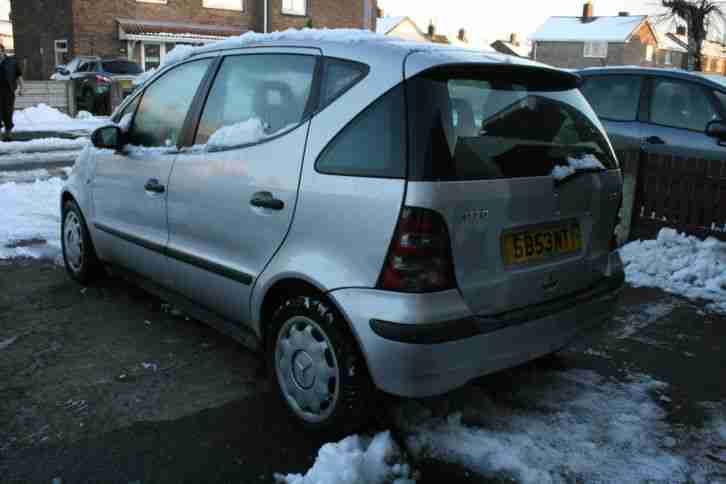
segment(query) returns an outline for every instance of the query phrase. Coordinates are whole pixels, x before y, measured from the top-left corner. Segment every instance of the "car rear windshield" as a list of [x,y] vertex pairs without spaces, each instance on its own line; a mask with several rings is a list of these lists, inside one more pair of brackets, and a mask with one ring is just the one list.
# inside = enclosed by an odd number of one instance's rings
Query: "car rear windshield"
[[516,74],[458,69],[454,71],[441,70],[431,71],[407,81],[407,94],[409,137],[409,179],[428,181],[451,181],[530,177],[551,175],[557,166],[592,166],[593,156],[598,162],[594,165],[606,169],[617,168],[617,162],[594,113],[575,86],[575,81],[560,73],[522,69]]
[[126,75],[136,75],[142,73],[142,68],[137,64],[133,62],[129,61],[117,60],[119,61],[106,61],[102,62],[103,71],[113,74]]

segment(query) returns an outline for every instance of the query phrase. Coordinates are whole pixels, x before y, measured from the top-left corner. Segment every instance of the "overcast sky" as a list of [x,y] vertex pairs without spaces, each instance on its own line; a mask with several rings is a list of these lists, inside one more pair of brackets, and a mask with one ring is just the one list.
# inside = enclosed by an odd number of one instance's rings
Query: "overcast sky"
[[[580,16],[585,0],[378,0],[379,5],[383,8],[386,16],[410,16],[424,32],[432,18],[437,26],[437,32],[453,36],[462,27],[466,29],[472,39],[494,40],[508,38],[510,33],[517,32],[524,38],[530,35],[550,16]],[[656,0],[594,0],[595,15],[617,15],[619,11],[628,11],[632,14],[652,14],[658,12],[660,2]]]
[[5,20],[9,19],[10,4],[10,0],[0,0],[0,19]]

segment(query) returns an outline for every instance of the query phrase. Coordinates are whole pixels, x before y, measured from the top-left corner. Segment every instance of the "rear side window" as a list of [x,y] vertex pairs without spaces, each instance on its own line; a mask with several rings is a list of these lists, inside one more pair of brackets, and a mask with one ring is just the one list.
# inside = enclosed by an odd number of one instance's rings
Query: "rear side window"
[[328,174],[370,177],[404,178],[406,174],[405,104],[402,85],[390,91],[372,104],[342,130],[328,146],[318,159],[316,167],[319,172]]
[[609,75],[605,76],[588,78],[581,90],[599,117],[603,119],[614,121],[636,121],[639,108],[642,78],[637,76],[623,76]]
[[562,91],[547,87],[513,83],[501,74],[489,81],[484,71],[479,78],[460,72],[454,78],[443,72],[436,72],[408,80],[407,98],[416,102],[408,102],[410,160],[409,177],[414,180],[453,181],[548,176],[556,166],[571,165],[576,160],[597,159],[604,168],[616,168],[617,164],[596,117],[579,91],[569,87]]
[[324,76],[321,91],[321,108],[325,107],[339,97],[367,75],[368,71],[368,67],[364,64],[332,58],[325,59]]
[[120,60],[118,61],[108,61],[102,62],[102,70],[109,73],[113,74],[126,75],[136,75],[142,73],[142,70],[140,66],[133,62]]
[[698,84],[667,79],[657,79],[654,84],[651,100],[650,120],[653,123],[670,127],[704,132],[709,122],[720,118],[707,95],[707,91]]
[[[308,107],[317,59],[313,56],[289,54],[253,54],[225,57],[208,97],[198,129],[195,144],[207,144],[211,137],[219,131],[217,138],[226,146],[242,145],[257,142],[262,138],[298,124],[302,121]],[[229,128],[222,133],[222,128]]]

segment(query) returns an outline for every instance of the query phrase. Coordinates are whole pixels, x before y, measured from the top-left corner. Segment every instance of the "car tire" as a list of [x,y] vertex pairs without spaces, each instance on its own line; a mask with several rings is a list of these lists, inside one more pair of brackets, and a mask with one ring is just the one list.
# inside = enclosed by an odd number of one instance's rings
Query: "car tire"
[[64,204],[63,209],[61,231],[61,240],[63,260],[67,273],[76,281],[84,285],[88,284],[97,278],[102,272],[102,266],[96,255],[85,220],[80,209],[75,201],[71,200]]
[[308,429],[331,437],[347,435],[356,431],[370,419],[371,404],[377,394],[358,346],[346,323],[333,306],[316,295],[291,298],[282,304],[274,314],[268,334],[266,351],[268,372],[276,396],[292,417]]

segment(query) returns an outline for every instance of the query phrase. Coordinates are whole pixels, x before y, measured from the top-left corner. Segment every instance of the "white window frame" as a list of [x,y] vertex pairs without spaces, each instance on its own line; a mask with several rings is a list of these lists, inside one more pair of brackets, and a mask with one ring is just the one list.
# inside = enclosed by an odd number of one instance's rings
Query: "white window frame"
[[244,12],[245,8],[245,4],[244,0],[202,0],[202,4],[203,8],[212,9],[224,10],[237,11]]
[[281,10],[283,14],[290,15],[303,16],[307,16],[308,7],[307,0],[282,0],[282,6]]
[[608,42],[584,42],[584,46],[583,57],[588,58],[596,58],[603,59],[607,58],[608,52]]
[[[67,54],[69,51],[68,39],[58,39],[54,41],[54,46],[55,62],[56,66],[63,64],[63,61],[59,62],[59,54]],[[59,47],[59,44],[65,44],[65,47]]]
[[672,65],[673,63],[673,52],[669,50],[666,50],[664,54],[664,64],[667,65]]
[[655,53],[655,49],[653,45],[648,44],[646,47],[646,53],[645,60],[648,62],[652,62],[654,61]]

